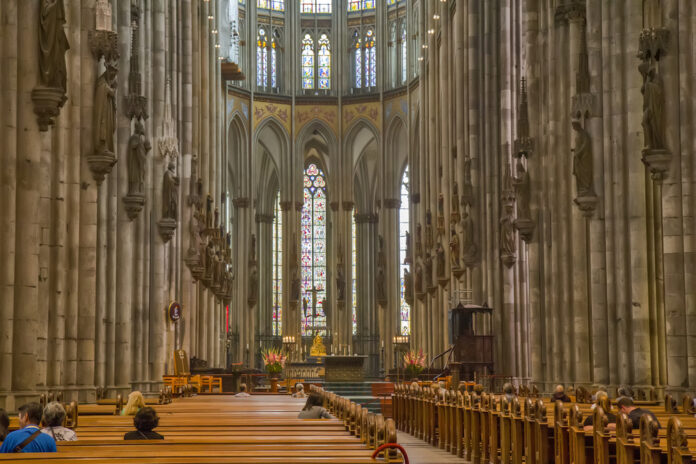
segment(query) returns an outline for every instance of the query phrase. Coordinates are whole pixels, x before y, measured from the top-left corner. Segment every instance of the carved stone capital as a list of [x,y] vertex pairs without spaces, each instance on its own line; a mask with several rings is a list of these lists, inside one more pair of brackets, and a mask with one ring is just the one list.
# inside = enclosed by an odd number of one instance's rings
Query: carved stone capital
[[595,196],[589,196],[575,197],[574,202],[578,207],[585,217],[589,218],[593,216],[595,210],[598,202],[598,198],[595,194]]
[[528,218],[518,218],[514,223],[515,229],[519,232],[521,237],[524,241],[528,243],[532,239],[534,230],[536,225],[534,221]]
[[250,203],[250,199],[247,197],[239,197],[232,200],[232,204],[237,208],[245,208],[249,207]]
[[352,210],[354,206],[354,202],[350,201],[345,201],[341,203],[344,210],[345,211],[350,211]]
[[396,209],[400,208],[401,204],[401,203],[400,199],[396,198],[388,198],[384,200],[384,207],[390,209]]
[[292,207],[292,202],[290,201],[280,201],[279,203],[281,211],[289,211]]
[[88,32],[88,41],[92,54],[98,62],[103,56],[106,62],[117,61],[119,57],[118,46],[118,35],[116,32],[104,30],[97,30]]
[[340,205],[338,201],[334,201],[329,203],[329,207],[332,209],[330,210],[334,212],[338,211]]
[[177,223],[175,219],[169,218],[162,218],[158,223],[159,232],[162,239],[165,243],[169,242],[173,236],[175,231],[177,227]]
[[515,156],[519,157],[523,156],[528,159],[533,154],[534,148],[534,139],[530,137],[524,136],[526,137],[521,137],[515,140],[513,147]]
[[506,254],[501,254],[500,258],[502,262],[505,266],[509,268],[513,266],[515,264],[516,260],[516,256],[515,254],[505,253]]
[[296,203],[295,201],[295,208],[297,212],[301,211],[303,207],[303,202],[301,202],[297,201]]
[[355,221],[357,224],[368,223],[377,223],[378,221],[378,214],[365,213],[363,214],[355,214]]
[[263,223],[272,224],[274,219],[274,215],[257,213],[255,216],[255,219],[257,223]]
[[37,116],[37,120],[40,131],[47,131],[49,126],[55,125],[55,118],[60,114],[60,109],[64,104],[67,99],[63,88],[55,88],[39,86],[32,90],[31,95],[34,106],[34,111]]
[[134,220],[138,215],[143,208],[145,202],[145,198],[144,194],[140,193],[135,193],[133,194],[129,194],[123,197],[124,208],[130,220]]
[[665,149],[642,149],[642,160],[651,173],[651,177],[655,180],[662,180],[665,176],[669,169],[672,155],[670,151]]
[[638,57],[642,60],[649,60],[654,59],[658,62],[667,52],[670,36],[668,28],[660,27],[658,28],[647,28],[642,30],[639,37],[639,48]]
[[566,2],[560,4],[556,7],[555,14],[555,18],[556,22],[585,21],[586,15],[586,9],[585,0],[566,0]]
[[110,174],[113,167],[117,161],[115,154],[109,151],[105,150],[100,152],[87,155],[87,162],[93,175],[94,180],[100,185],[104,179],[106,175]]

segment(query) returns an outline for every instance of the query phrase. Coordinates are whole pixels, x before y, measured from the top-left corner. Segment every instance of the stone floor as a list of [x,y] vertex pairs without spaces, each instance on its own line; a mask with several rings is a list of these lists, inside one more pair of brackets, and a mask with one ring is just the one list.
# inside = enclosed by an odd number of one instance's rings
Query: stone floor
[[458,463],[466,463],[466,461],[429,444],[408,434],[398,431],[397,440],[405,449],[408,455],[411,464],[435,464]]

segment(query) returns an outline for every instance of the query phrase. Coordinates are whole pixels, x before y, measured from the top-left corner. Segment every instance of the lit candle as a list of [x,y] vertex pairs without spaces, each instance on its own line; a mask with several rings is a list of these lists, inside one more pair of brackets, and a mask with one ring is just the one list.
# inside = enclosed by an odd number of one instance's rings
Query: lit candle
[[246,346],[246,350],[249,350],[249,345],[247,342]]

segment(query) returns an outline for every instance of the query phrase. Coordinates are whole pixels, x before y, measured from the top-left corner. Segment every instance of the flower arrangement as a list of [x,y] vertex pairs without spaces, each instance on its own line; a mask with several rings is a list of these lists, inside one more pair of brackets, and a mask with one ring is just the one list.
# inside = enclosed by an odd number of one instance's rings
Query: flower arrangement
[[272,375],[280,373],[284,367],[287,359],[287,357],[278,350],[274,348],[272,348],[262,352],[264,366],[267,372]]
[[412,378],[416,378],[425,367],[426,360],[426,356],[422,350],[414,351],[416,350],[412,350],[405,353],[404,358],[404,367],[408,375]]

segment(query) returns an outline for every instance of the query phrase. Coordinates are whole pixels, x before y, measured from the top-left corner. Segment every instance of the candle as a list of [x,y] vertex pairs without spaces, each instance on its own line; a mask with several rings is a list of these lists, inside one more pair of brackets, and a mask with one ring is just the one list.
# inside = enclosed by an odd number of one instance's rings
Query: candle
[[246,350],[249,350],[249,345],[247,342],[246,346]]
[[384,341],[383,339],[381,342],[381,346],[383,350],[385,345]]

